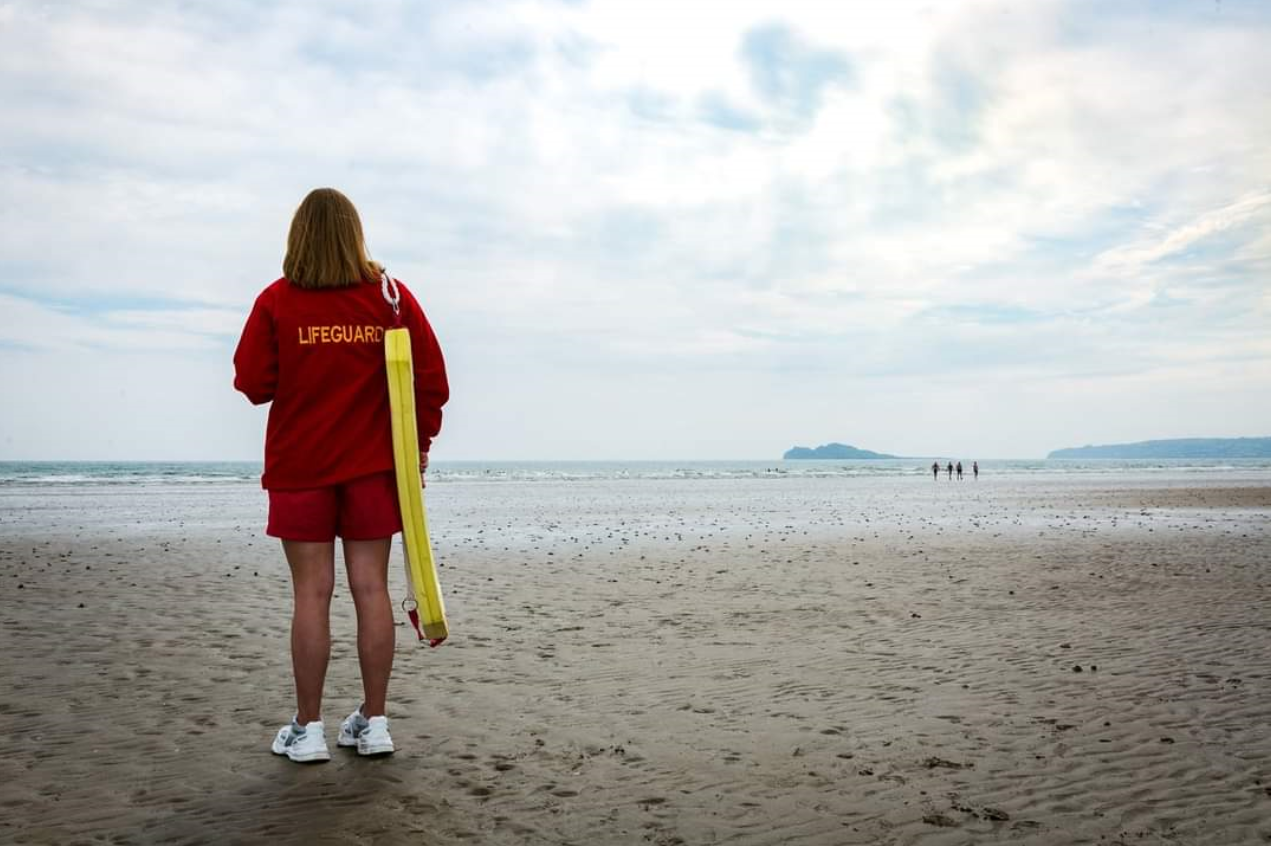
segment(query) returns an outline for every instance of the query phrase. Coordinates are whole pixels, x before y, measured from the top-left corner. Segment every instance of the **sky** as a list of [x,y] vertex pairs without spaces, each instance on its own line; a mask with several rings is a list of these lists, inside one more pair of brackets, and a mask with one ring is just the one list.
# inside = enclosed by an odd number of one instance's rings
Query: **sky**
[[1270,5],[1252,0],[1073,2],[456,2],[360,1],[78,2],[0,2],[0,460],[258,460],[267,413],[232,390],[232,353],[255,294],[279,276],[290,216],[310,188],[336,186],[359,206],[371,253],[418,295],[443,345],[453,390],[434,459],[769,459],[794,446],[838,442],[901,455],[1028,459],[1062,447],[1177,437],[1262,436],[1270,433]]

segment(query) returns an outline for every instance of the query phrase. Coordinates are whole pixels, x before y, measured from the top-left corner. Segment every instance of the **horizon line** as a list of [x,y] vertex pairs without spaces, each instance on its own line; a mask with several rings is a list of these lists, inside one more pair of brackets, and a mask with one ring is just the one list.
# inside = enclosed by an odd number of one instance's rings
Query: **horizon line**
[[[881,462],[943,459],[953,461],[962,461],[954,454],[891,456],[884,458],[861,458],[855,459],[831,458],[788,459],[782,457],[770,458],[565,458],[437,458],[433,460],[444,463],[702,463],[751,462],[801,463],[820,462]],[[92,464],[123,463],[131,464],[208,463],[264,464],[262,458],[0,458],[0,464],[37,463],[69,463]],[[1108,461],[1131,460],[1169,460],[1162,458],[1147,458],[1139,459],[1090,457],[1075,459],[1033,455],[1029,456],[1005,456],[975,457],[975,461],[1058,461],[1081,460]],[[1258,459],[1263,456],[1194,456],[1193,458],[1219,459],[1234,458]],[[1172,460],[1190,460],[1185,455]]]

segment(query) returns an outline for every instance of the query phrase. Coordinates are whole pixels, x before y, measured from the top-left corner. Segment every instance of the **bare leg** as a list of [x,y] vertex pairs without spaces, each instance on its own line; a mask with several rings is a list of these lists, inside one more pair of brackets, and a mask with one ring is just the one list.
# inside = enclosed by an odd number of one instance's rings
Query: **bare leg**
[[284,541],[282,545],[292,573],[294,604],[291,633],[291,646],[297,705],[296,719],[301,725],[320,719],[322,694],[330,652],[329,610],[334,587],[334,542]]
[[387,587],[387,573],[392,537],[370,540],[344,540],[345,562],[357,617],[357,644],[364,690],[363,713],[367,717],[385,715],[387,691],[395,651],[395,630],[392,605]]

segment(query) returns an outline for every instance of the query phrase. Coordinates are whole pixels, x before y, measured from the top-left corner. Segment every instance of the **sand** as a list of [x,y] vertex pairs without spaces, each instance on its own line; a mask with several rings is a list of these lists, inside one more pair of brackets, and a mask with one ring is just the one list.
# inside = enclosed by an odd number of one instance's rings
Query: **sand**
[[403,625],[389,702],[397,755],[372,761],[334,748],[335,727],[359,699],[351,601],[340,581],[333,614],[334,649],[324,708],[334,760],[303,767],[268,753],[272,732],[292,715],[287,639],[290,587],[277,543],[262,536],[263,494],[243,486],[0,490],[0,644],[6,683],[0,687],[0,841],[16,843],[968,844],[1252,844],[1269,842],[1269,488],[1261,478],[1206,479],[788,479],[433,484],[428,493],[454,639],[437,651],[418,646]]

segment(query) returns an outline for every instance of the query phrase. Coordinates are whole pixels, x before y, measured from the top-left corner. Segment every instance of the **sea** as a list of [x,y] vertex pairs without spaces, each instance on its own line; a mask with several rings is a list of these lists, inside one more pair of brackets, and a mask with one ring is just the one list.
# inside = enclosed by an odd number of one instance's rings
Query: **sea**
[[[930,476],[932,458],[881,460],[543,461],[435,461],[428,471],[429,484],[500,482],[553,483],[639,482],[643,481],[792,479]],[[0,461],[0,488],[48,488],[70,486],[216,486],[260,484],[261,462],[223,461],[164,462],[74,461]],[[1050,477],[1116,479],[1167,479],[1256,481],[1269,478],[1272,464],[1268,459],[1180,459],[1158,460],[987,459],[979,461],[982,479],[1004,478],[1019,482]],[[971,461],[964,463],[965,473],[970,477]]]

